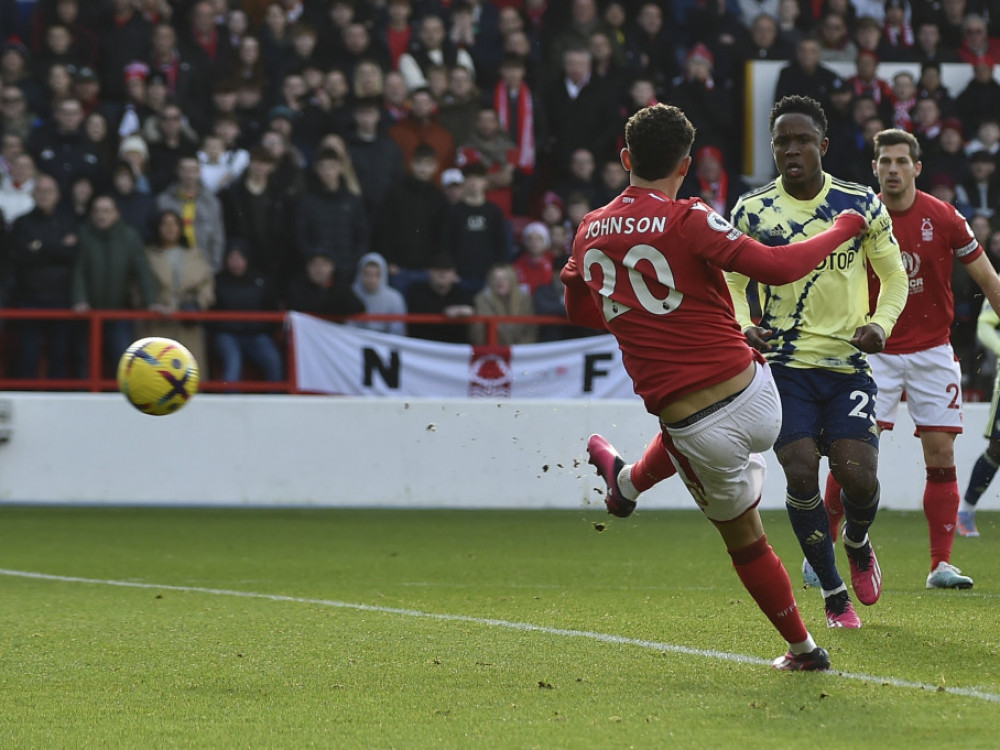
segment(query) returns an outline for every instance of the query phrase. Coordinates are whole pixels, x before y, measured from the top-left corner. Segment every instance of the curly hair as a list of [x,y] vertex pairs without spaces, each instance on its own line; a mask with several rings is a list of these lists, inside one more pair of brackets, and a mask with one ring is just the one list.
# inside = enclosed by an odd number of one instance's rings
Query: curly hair
[[921,160],[921,149],[918,141],[915,136],[908,132],[897,128],[891,128],[878,132],[874,139],[874,152],[876,159],[882,147],[904,144],[908,146],[911,160],[915,163]]
[[781,116],[787,114],[802,114],[810,118],[819,131],[821,139],[826,137],[828,122],[822,106],[814,99],[808,96],[790,95],[784,97],[774,105],[770,113],[769,124],[769,130],[773,134],[776,120]]
[[658,104],[640,109],[628,120],[625,130],[625,141],[630,154],[632,171],[640,179],[654,181],[668,176],[689,153],[695,137],[695,129],[681,109],[671,105]]

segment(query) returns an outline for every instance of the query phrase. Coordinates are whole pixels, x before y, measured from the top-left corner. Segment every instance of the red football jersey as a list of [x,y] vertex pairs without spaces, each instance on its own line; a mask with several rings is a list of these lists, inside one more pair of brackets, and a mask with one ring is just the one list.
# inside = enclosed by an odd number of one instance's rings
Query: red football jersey
[[[965,218],[951,205],[921,191],[917,191],[914,203],[904,212],[890,211],[894,234],[900,247],[904,266],[909,276],[909,294],[906,305],[887,342],[884,352],[890,354],[912,353],[949,343],[950,329],[954,316],[954,300],[951,283],[954,258],[967,265],[983,253]],[[874,309],[879,289],[878,279],[869,267],[870,309]]]
[[658,415],[666,405],[682,395],[720,383],[740,373],[755,358],[735,318],[732,300],[722,272],[749,239],[700,199],[671,200],[661,191],[631,186],[609,204],[588,214],[578,228],[573,245],[573,257],[598,307],[603,309],[607,329],[617,337],[624,365],[649,412]]

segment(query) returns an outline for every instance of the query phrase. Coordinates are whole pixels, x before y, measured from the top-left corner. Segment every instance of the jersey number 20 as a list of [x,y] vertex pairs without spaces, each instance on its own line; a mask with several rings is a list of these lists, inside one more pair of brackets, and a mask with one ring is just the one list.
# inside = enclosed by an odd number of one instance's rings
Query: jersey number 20
[[[683,293],[674,288],[674,276],[667,258],[655,248],[647,244],[639,244],[630,248],[622,260],[622,264],[628,271],[627,278],[635,298],[645,311],[655,315],[666,315],[678,308],[683,300]],[[602,269],[603,280],[600,291],[603,301],[603,312],[607,321],[629,310],[628,306],[611,299],[618,282],[618,267],[610,257],[597,247],[591,247],[584,253],[583,278],[588,283],[593,279],[592,266],[597,265]],[[669,289],[667,295],[662,298],[656,296],[649,288],[644,277],[636,268],[640,261],[648,261],[652,266],[658,282]]]

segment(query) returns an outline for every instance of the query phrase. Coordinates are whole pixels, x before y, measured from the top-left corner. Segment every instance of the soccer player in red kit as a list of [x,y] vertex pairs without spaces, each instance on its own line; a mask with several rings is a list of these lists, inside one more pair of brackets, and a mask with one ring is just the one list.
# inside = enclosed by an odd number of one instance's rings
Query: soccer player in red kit
[[[955,313],[951,281],[954,260],[961,262],[995,310],[1000,303],[1000,280],[963,216],[953,206],[917,189],[914,182],[921,171],[920,147],[914,135],[899,129],[888,129],[875,136],[873,169],[881,185],[881,198],[889,213],[909,278],[909,297],[883,351],[868,358],[878,389],[876,408],[878,428],[892,430],[902,393],[922,444],[926,473],[923,507],[930,534],[930,572],[926,580],[926,588],[972,588],[973,580],[950,563],[960,499],[954,456],[954,440],[962,430],[961,371],[950,342],[950,328]],[[840,488],[830,475],[824,500],[831,518],[831,531],[837,528],[840,512]],[[875,278],[869,287],[874,298],[879,287]]]
[[634,509],[637,494],[673,473],[679,473],[698,506],[720,532],[741,582],[788,644],[788,652],[774,661],[773,667],[784,670],[821,670],[829,667],[828,652],[817,646],[800,617],[787,572],[767,541],[757,508],[767,465],[759,453],[771,447],[781,424],[780,399],[764,357],[750,348],[736,320],[723,270],[735,270],[779,284],[804,276],[840,245],[868,229],[867,221],[855,212],[845,211],[828,231],[793,246],[768,247],[744,235],[700,199],[675,200],[677,192],[690,166],[694,129],[679,108],[660,104],[637,111],[626,124],[622,163],[630,175],[630,185],[611,203],[586,215],[577,232],[571,257],[562,271],[569,317],[575,324],[608,329],[617,338],[625,366],[648,411],[660,419],[662,429],[637,463],[629,466],[604,438],[595,434],[587,441],[590,458],[609,488],[606,503],[611,514],[626,516]]

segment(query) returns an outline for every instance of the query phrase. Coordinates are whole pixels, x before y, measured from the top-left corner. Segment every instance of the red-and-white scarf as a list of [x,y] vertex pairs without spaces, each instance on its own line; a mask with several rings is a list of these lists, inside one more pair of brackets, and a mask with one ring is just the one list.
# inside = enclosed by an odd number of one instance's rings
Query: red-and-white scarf
[[[518,127],[516,140],[518,149],[517,165],[524,172],[529,174],[533,172],[536,160],[533,127],[533,104],[531,92],[526,83],[522,82],[519,87],[517,94],[518,111],[516,124]],[[510,128],[509,89],[505,82],[501,80],[496,86],[494,92],[494,105],[499,117],[501,127],[508,132]]]
[[[705,202],[709,202],[712,206],[720,215],[725,216],[727,212],[728,184],[728,176],[723,169],[717,181],[710,181],[699,177],[699,183],[700,195]],[[711,201],[705,196],[711,196]]]

